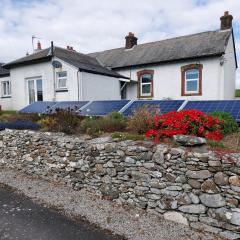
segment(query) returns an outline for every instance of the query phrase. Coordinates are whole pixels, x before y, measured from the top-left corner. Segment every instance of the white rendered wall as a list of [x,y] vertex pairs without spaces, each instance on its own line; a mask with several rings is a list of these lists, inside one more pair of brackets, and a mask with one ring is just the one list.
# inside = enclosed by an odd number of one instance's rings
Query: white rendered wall
[[236,79],[236,67],[234,49],[232,34],[227,45],[224,57],[224,89],[223,93],[224,95],[224,99],[232,99],[235,97]]
[[121,99],[120,90],[120,82],[117,78],[105,76],[101,75],[82,72],[82,90],[83,88],[82,96],[82,100],[117,100]]
[[[141,70],[147,69],[154,70],[154,95],[153,99],[162,99],[166,98],[177,99],[202,99],[221,100],[226,98],[223,93],[224,85],[223,87],[224,75],[224,67],[220,65],[220,57],[214,57],[216,58],[204,59],[196,61],[186,61],[175,63],[170,63],[147,67],[141,67],[130,69],[119,70],[118,73],[129,77],[131,75],[133,80],[137,79],[137,72]],[[181,96],[181,67],[190,64],[197,64],[203,64],[202,81],[202,96]],[[128,87],[127,94],[128,99],[137,99],[137,84],[132,85],[134,86]],[[233,91],[232,87],[228,91],[232,93]]]

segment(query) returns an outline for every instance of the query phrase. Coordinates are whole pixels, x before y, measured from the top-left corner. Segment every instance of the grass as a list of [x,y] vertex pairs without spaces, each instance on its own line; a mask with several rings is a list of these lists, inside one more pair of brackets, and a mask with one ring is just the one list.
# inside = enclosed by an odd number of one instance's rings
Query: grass
[[236,89],[235,93],[235,97],[240,97],[240,89]]
[[0,113],[0,115],[13,115],[17,113],[17,111],[13,110],[1,110]]

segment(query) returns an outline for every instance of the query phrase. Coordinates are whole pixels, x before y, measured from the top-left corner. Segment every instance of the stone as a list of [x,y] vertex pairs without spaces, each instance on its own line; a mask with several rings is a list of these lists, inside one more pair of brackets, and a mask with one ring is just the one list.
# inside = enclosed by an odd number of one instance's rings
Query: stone
[[189,170],[186,172],[186,176],[189,178],[196,179],[206,179],[212,176],[212,175],[208,170],[204,170],[194,171]]
[[229,240],[239,240],[240,238],[240,233],[236,233],[229,231],[222,231],[224,232],[220,232],[219,235]]
[[194,188],[197,189],[201,188],[201,183],[197,180],[193,179],[189,179],[188,182],[189,185]]
[[221,162],[219,161],[212,160],[208,161],[209,166],[212,167],[220,167],[221,166]]
[[174,135],[173,137],[174,141],[180,144],[180,145],[187,146],[197,146],[206,144],[206,139],[204,138],[198,137],[187,135]]
[[167,151],[167,147],[164,145],[157,145],[157,148],[154,154],[153,155],[152,160],[157,163],[159,164],[163,164],[165,160],[164,159],[164,153],[168,152]]
[[205,213],[206,211],[206,207],[204,205],[200,204],[192,204],[188,205],[184,205],[179,207],[179,209],[181,212],[193,214],[198,214]]
[[229,183],[232,185],[240,187],[240,176],[231,176],[229,179]]
[[130,157],[126,157],[125,160],[126,163],[133,164],[135,163],[135,160],[134,159]]
[[186,177],[182,175],[178,176],[175,180],[176,183],[186,183],[187,181]]
[[200,202],[199,197],[196,195],[192,193],[189,193],[189,196],[192,202],[192,203],[197,204]]
[[149,181],[150,180],[150,176],[148,174],[142,173],[138,171],[132,171],[131,174],[132,178],[136,180],[142,180]]
[[100,188],[100,190],[103,196],[107,198],[108,199],[112,200],[117,198],[119,197],[119,193],[118,189],[114,187],[110,184],[102,184]]
[[155,168],[155,164],[153,163],[145,162],[147,163],[143,163],[143,167],[145,167],[147,169],[154,169]]
[[216,184],[212,180],[208,179],[209,180],[204,181],[201,186],[201,190],[206,193],[219,193],[219,189]]
[[161,183],[159,179],[151,179],[149,183],[149,185],[153,188],[155,188],[162,189],[166,187],[166,184],[162,182]]
[[227,222],[237,226],[240,226],[240,208],[234,208],[230,210],[226,208],[218,208],[215,213],[213,213],[218,220]]
[[167,180],[171,182],[175,182],[176,176],[175,175],[171,173],[167,173],[166,176],[165,176]]
[[219,194],[203,194],[199,196],[200,199],[202,203],[203,204],[208,207],[217,208],[222,207],[226,205],[226,202],[223,197]]
[[222,172],[217,172],[214,176],[214,181],[217,185],[224,186],[228,184],[228,176]]
[[177,222],[177,223],[181,224],[188,225],[188,221],[187,218],[184,217],[183,214],[182,214],[178,212],[172,211],[170,211],[163,214],[164,219],[171,221]]

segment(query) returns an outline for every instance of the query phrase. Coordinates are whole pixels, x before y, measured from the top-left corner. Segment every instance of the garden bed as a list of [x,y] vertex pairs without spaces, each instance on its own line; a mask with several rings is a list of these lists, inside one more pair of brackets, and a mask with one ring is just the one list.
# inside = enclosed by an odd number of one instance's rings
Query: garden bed
[[12,111],[5,111],[0,114],[0,130],[8,129],[25,129],[55,132],[63,132],[67,134],[83,135],[88,135],[88,137],[111,136],[115,139],[122,140],[141,140],[148,139],[158,143],[162,142],[171,146],[178,146],[172,139],[175,134],[190,135],[206,138],[208,146],[212,149],[231,152],[240,151],[240,135],[236,121],[228,113],[219,112],[208,115],[196,110],[185,110],[178,112],[170,112],[163,115],[158,108],[147,105],[136,110],[132,117],[126,118],[121,114],[116,112],[111,113],[103,117],[86,117],[80,116],[74,111],[70,109],[63,110],[57,109],[55,113],[47,115],[31,114],[22,114]]

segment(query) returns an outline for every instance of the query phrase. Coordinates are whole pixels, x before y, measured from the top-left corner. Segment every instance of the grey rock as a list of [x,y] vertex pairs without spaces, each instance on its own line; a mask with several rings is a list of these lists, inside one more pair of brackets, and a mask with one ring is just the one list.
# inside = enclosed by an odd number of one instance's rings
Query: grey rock
[[193,171],[189,170],[186,172],[186,176],[189,178],[196,179],[206,179],[212,176],[212,174],[207,170]]
[[226,205],[226,202],[224,198],[219,194],[203,194],[199,196],[200,199],[203,204],[208,207],[217,208],[222,207]]
[[201,145],[206,144],[206,140],[207,139],[198,137],[186,135],[174,135],[173,137],[174,141],[175,141],[180,144],[184,146],[197,146]]
[[228,184],[228,176],[222,172],[217,172],[214,176],[214,182],[218,185],[223,186]]
[[185,213],[198,214],[205,213],[206,211],[206,207],[204,205],[200,204],[191,204],[189,205],[180,206],[179,209],[179,210]]

